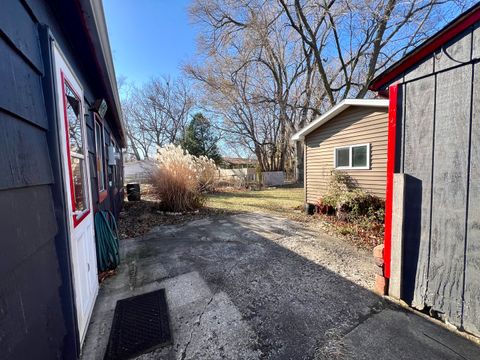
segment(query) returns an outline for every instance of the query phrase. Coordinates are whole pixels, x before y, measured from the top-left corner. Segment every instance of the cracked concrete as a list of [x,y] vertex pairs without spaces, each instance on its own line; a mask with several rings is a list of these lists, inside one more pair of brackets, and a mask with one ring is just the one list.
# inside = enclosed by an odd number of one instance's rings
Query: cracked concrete
[[138,359],[367,359],[375,358],[412,359],[418,351],[422,359],[472,359],[480,357],[480,353],[476,345],[422,318],[388,303],[371,292],[374,271],[370,253],[357,249],[348,243],[304,228],[302,224],[264,214],[251,213],[236,215],[211,217],[179,225],[159,226],[143,237],[125,240],[121,242],[122,263],[116,276],[106,280],[102,285],[83,348],[82,359],[102,359],[106,347],[116,300],[161,288],[166,288],[173,341],[170,345],[139,357]]

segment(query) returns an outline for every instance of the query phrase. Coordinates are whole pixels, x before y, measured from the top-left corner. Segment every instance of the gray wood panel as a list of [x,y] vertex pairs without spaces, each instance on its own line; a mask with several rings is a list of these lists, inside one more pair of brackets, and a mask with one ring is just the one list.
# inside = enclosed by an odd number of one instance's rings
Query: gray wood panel
[[5,85],[0,87],[0,107],[29,121],[37,125],[46,129],[47,125],[46,113],[43,98],[43,93],[40,75],[34,72],[32,68],[0,37],[0,56],[2,60],[0,62],[0,84]]
[[0,32],[3,32],[21,53],[30,61],[37,71],[43,73],[43,65],[41,57],[37,28],[35,23],[19,0],[2,0],[0,15]]
[[463,63],[470,61],[471,51],[471,30],[470,28],[465,31],[450,41],[439,50],[435,53],[435,71],[439,71],[451,68],[452,67],[460,65]]
[[13,188],[52,183],[53,180],[46,136],[44,131],[24,121],[14,117],[0,110],[0,122],[1,126],[0,137],[0,147],[1,151],[0,162],[0,169],[2,169],[0,179],[0,189],[9,189]]
[[431,76],[406,84],[405,88],[406,106],[404,120],[404,171],[407,175],[405,193],[408,209],[405,215],[404,250],[404,257],[407,262],[405,266],[405,287],[403,291],[407,293],[413,306],[422,309],[424,305],[429,261],[430,235],[430,210],[433,146],[435,83],[435,77]]
[[411,68],[405,73],[404,77],[404,81],[410,81],[433,73],[434,69],[434,60],[433,56],[429,56],[428,58]]
[[465,284],[463,325],[466,330],[480,336],[480,64],[475,64],[474,82],[472,125],[470,160],[469,206],[467,222]]
[[59,261],[52,237],[48,243],[41,247],[32,255],[19,264],[15,271],[1,278],[0,287],[0,299],[2,308],[0,325],[2,336],[0,350],[0,358],[5,360],[30,359],[46,359],[75,358],[60,356],[65,344],[65,321],[62,315],[62,300],[61,296],[62,280],[58,271]]
[[474,28],[472,35],[473,36],[472,43],[473,47],[472,52],[472,59],[476,59],[480,58],[480,23],[478,23]]
[[53,246],[53,239],[57,231],[55,216],[50,185],[39,186],[13,189],[6,191],[0,191],[0,219],[8,219],[8,221],[2,221],[1,235],[2,241],[2,253],[9,255],[4,256],[0,262],[0,278],[4,278],[8,274],[14,271],[18,266],[36,253],[41,247],[46,245]]
[[471,66],[464,66],[437,75],[434,166],[432,209],[431,249],[427,301],[435,310],[446,314],[448,321],[456,325],[461,325],[461,320],[464,266],[465,227],[466,215],[468,155],[470,111],[471,80]]

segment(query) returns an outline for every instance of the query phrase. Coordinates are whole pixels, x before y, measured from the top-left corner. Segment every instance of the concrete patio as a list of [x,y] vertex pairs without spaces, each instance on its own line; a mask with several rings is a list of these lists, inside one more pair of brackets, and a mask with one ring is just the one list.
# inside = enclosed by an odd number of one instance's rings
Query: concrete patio
[[348,243],[304,228],[300,223],[258,213],[216,216],[179,225],[159,226],[143,237],[121,241],[121,248],[123,261],[116,276],[106,280],[102,285],[83,349],[82,359],[102,359],[105,352],[116,300],[165,287],[169,307],[173,344],[137,359],[384,359],[480,359],[480,348],[472,342],[422,317],[389,303],[371,292],[373,269],[370,252],[359,250]]

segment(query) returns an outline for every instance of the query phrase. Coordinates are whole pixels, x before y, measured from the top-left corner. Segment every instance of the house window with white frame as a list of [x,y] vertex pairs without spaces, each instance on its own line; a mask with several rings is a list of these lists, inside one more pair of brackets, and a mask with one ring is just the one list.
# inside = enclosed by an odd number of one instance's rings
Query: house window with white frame
[[338,147],[334,149],[334,167],[337,169],[370,169],[370,144],[361,144],[359,145],[353,145],[342,147]]

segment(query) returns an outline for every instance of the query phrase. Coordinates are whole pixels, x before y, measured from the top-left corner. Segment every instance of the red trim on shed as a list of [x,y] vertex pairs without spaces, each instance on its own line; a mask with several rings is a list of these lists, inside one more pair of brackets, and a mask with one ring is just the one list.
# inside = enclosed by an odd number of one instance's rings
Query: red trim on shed
[[396,129],[397,113],[397,104],[398,84],[394,84],[389,87],[389,106],[388,129],[387,165],[386,195],[385,208],[384,251],[384,276],[390,279],[391,251],[392,221],[393,195],[393,180],[395,168]]
[[471,26],[480,21],[480,6],[476,5],[476,10],[475,8],[461,15],[431,38],[382,73],[373,80],[369,87],[370,90],[377,91],[385,85],[392,81],[415,64],[420,62],[447,42]]

